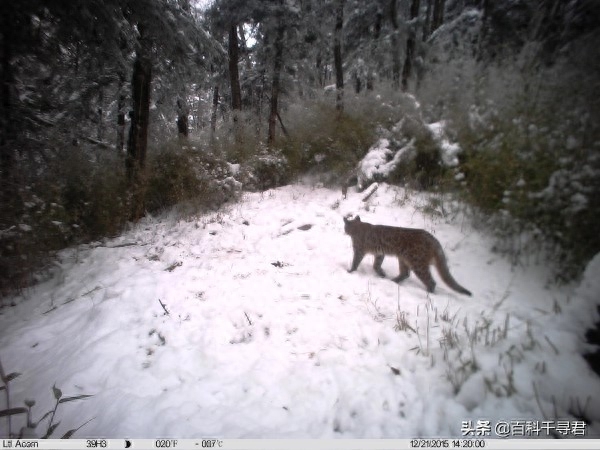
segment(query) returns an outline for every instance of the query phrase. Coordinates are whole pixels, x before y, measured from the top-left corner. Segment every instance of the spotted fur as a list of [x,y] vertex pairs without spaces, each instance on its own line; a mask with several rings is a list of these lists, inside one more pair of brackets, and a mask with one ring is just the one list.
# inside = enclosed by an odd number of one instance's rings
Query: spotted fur
[[355,271],[367,253],[375,255],[373,267],[376,273],[382,277],[386,276],[381,267],[385,255],[392,255],[398,257],[400,274],[392,280],[399,283],[409,277],[411,269],[425,285],[429,292],[433,292],[436,285],[431,274],[429,266],[433,264],[444,282],[451,288],[459,293],[471,296],[471,292],[459,285],[449,272],[445,255],[441,245],[437,239],[425,230],[381,225],[375,225],[361,221],[359,216],[352,220],[344,217],[345,231],[351,238],[354,251],[352,265],[349,272]]

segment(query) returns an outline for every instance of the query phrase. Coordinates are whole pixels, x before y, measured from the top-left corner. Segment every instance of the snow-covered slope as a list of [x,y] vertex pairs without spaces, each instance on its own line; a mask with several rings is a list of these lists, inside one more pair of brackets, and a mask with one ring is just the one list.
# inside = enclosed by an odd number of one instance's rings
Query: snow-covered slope
[[[365,203],[360,194],[350,193],[345,201],[337,191],[303,185],[290,186],[250,195],[218,212],[178,221],[172,217],[148,218],[117,239],[62,252],[55,277],[27,291],[16,307],[0,308],[0,360],[6,372],[21,372],[11,383],[11,406],[22,405],[25,399],[35,399],[34,420],[53,407],[52,384],[61,388],[65,396],[93,394],[91,398],[59,405],[57,437],[93,418],[75,436],[132,437],[268,437],[272,438],[461,436],[462,420],[533,420],[574,419],[577,414],[596,421],[587,432],[599,438],[600,407],[593,395],[600,391],[600,382],[581,357],[584,329],[596,320],[595,303],[600,275],[600,258],[593,262],[580,289],[547,287],[547,272],[542,266],[516,267],[490,251],[491,241],[472,229],[464,218],[421,214],[425,197],[383,184]],[[427,229],[439,239],[448,255],[450,269],[456,280],[474,293],[471,298],[453,292],[438,279],[436,293],[429,295],[414,275],[400,285],[375,276],[370,255],[353,274],[346,273],[352,258],[351,239],[344,234],[342,216],[359,212],[363,221]],[[389,278],[397,275],[398,263],[388,256],[382,265]],[[22,417],[13,416],[13,433],[23,425]],[[0,436],[7,436],[7,420],[1,418]],[[36,430],[39,436],[45,432],[45,421]]]

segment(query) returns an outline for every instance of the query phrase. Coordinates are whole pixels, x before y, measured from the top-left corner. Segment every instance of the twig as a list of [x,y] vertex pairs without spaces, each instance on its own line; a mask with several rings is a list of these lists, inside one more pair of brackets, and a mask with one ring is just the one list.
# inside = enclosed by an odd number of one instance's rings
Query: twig
[[247,313],[245,311],[244,313],[246,318],[247,318],[249,325],[253,325]]
[[545,339],[552,348],[556,354],[557,355],[559,354],[559,350],[558,349],[551,341],[546,334],[545,336],[544,334]]
[[136,242],[126,242],[128,243],[124,243],[111,246],[105,246],[105,248],[120,248],[124,247],[140,245]]
[[165,312],[165,314],[169,316],[170,314],[165,305],[159,298],[158,300],[161,306]]
[[90,143],[91,143],[102,148],[109,149],[112,147],[111,144],[89,137],[85,136],[82,136],[82,138]]
[[277,113],[277,117],[279,121],[283,132],[286,137],[289,137],[289,134],[286,128],[283,123],[283,122],[279,113]]

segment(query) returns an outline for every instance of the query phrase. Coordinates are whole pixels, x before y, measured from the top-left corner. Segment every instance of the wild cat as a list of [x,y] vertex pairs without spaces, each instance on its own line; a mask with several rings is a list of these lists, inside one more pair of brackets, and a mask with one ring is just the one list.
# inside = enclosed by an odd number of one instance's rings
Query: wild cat
[[382,277],[386,276],[381,267],[385,255],[393,255],[398,258],[400,274],[392,280],[399,283],[409,277],[411,269],[425,285],[429,292],[433,292],[436,284],[432,277],[429,267],[431,264],[435,265],[439,274],[444,282],[451,288],[459,293],[471,296],[471,292],[459,285],[449,272],[445,255],[441,245],[437,239],[425,230],[381,225],[375,225],[361,221],[359,215],[353,220],[344,217],[345,233],[351,236],[354,254],[352,264],[349,272],[355,271],[366,254],[369,253],[375,255],[373,269]]

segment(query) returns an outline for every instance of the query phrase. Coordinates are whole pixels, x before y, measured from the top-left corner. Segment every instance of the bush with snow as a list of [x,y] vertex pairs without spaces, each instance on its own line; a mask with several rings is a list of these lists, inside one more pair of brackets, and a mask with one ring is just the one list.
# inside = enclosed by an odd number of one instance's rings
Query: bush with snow
[[446,124],[444,121],[428,124],[423,121],[420,116],[406,116],[389,130],[382,130],[383,137],[376,142],[358,164],[357,170],[358,186],[360,191],[373,182],[386,180],[401,184],[411,184],[419,188],[431,188],[437,184],[448,169],[459,165],[458,155],[461,151],[461,147],[448,138],[445,129]]

